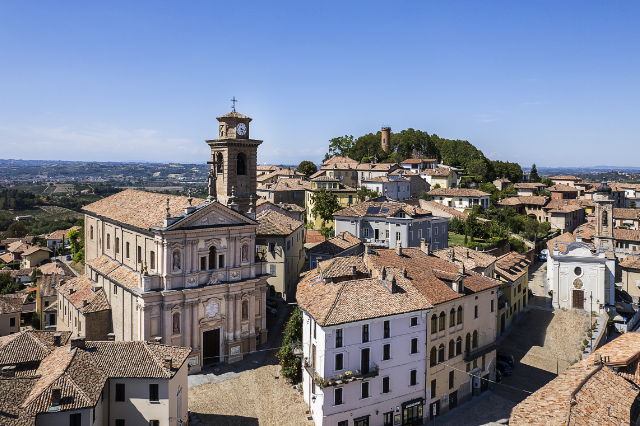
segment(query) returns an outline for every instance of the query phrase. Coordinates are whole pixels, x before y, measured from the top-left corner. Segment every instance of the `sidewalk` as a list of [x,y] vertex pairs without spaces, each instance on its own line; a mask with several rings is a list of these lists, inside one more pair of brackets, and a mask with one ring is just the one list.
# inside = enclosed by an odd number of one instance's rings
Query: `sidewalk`
[[590,354],[592,350],[591,346],[591,342],[596,343],[601,333],[606,326],[605,322],[605,318],[603,314],[599,314],[596,318],[597,318],[597,324],[596,328],[592,332],[592,337],[589,342],[586,346],[586,350],[584,353],[582,358],[586,358]]
[[238,376],[245,371],[255,369],[263,365],[271,349],[273,343],[281,332],[284,321],[290,308],[288,305],[284,305],[281,312],[279,313],[277,321],[269,332],[269,336],[267,342],[259,346],[256,351],[245,355],[243,359],[234,363],[230,364],[222,362],[218,364],[203,367],[199,373],[188,376],[188,384],[189,388],[207,383],[218,383]]

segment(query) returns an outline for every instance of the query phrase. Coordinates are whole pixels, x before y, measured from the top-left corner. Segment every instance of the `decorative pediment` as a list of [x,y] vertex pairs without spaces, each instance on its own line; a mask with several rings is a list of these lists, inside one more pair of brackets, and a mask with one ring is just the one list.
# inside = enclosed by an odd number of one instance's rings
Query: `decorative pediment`
[[219,203],[215,202],[206,205],[183,220],[176,222],[172,229],[192,228],[196,227],[200,228],[209,226],[232,225],[255,224],[255,222],[249,218]]
[[567,251],[564,253],[562,253],[562,256],[571,257],[594,257],[594,255],[589,247],[585,244],[581,242],[573,242],[567,246]]
[[212,246],[215,246],[216,249],[220,249],[225,247],[223,244],[223,240],[220,238],[212,238],[207,240],[206,241],[205,239],[204,244],[207,250]]
[[176,249],[180,250],[184,249],[185,246],[179,242],[175,242],[171,244],[171,248],[172,250],[176,250]]

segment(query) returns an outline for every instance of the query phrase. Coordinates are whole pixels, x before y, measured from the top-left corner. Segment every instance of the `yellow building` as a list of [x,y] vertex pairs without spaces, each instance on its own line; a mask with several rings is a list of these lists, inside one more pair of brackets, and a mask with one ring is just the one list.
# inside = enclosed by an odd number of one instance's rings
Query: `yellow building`
[[517,316],[526,305],[528,301],[528,270],[530,262],[524,256],[515,252],[511,252],[500,257],[496,260],[495,273],[495,278],[502,282],[499,292],[498,304],[497,327],[499,334],[502,334],[509,325]]
[[446,167],[438,167],[433,169],[426,169],[420,172],[420,176],[428,182],[432,188],[438,184],[441,188],[455,188],[458,186],[462,172],[462,169]]
[[37,246],[33,246],[22,253],[22,258],[23,268],[29,268],[34,267],[50,257],[52,251],[46,247]]
[[[318,229],[322,227],[322,219],[318,216],[313,215],[312,212],[314,205],[314,195],[323,189],[336,195],[341,208],[349,207],[357,202],[357,191],[355,188],[342,184],[339,179],[326,176],[320,176],[312,179],[311,188],[305,191],[305,206],[307,223],[310,223],[313,229]],[[329,221],[323,225],[332,229],[335,222]]]

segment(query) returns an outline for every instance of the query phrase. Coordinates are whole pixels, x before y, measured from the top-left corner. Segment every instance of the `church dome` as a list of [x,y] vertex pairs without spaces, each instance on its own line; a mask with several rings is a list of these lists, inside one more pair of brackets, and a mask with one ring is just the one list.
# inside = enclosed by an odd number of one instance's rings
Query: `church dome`
[[603,181],[600,186],[597,187],[597,192],[602,193],[609,193],[609,195],[612,191],[611,187],[605,182]]

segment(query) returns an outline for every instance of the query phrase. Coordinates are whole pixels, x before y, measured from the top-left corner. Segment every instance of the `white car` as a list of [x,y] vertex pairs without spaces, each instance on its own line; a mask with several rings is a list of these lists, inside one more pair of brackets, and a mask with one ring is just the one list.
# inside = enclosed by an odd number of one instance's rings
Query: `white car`
[[546,261],[548,253],[549,253],[548,249],[542,249],[539,255],[539,259],[542,261]]

